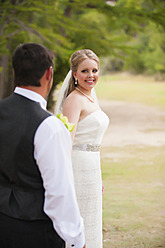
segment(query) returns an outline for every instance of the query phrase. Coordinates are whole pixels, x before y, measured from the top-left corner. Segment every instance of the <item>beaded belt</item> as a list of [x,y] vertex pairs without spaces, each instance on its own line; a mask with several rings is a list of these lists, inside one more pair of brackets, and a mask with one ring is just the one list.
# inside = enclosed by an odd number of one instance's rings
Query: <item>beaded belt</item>
[[73,145],[73,150],[86,151],[96,152],[100,151],[100,145],[96,144],[76,144],[78,145]]

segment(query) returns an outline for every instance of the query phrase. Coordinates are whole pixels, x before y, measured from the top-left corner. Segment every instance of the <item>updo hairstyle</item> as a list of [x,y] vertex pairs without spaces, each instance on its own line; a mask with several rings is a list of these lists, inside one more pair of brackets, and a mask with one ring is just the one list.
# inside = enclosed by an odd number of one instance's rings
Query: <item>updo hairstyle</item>
[[[76,72],[79,65],[82,61],[86,59],[90,59],[95,60],[99,68],[100,62],[98,56],[92,51],[89,49],[82,49],[84,50],[79,50],[73,53],[70,59],[70,70],[71,68],[72,72]],[[69,87],[68,91],[67,96],[76,88],[75,82],[75,78],[74,77],[72,73],[72,75],[69,83]]]

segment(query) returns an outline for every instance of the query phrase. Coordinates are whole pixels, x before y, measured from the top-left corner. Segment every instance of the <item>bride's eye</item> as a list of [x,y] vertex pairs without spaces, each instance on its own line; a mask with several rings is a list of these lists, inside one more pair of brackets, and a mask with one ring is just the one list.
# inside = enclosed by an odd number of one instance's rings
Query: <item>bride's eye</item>
[[80,72],[85,73],[87,72],[87,70],[83,70]]

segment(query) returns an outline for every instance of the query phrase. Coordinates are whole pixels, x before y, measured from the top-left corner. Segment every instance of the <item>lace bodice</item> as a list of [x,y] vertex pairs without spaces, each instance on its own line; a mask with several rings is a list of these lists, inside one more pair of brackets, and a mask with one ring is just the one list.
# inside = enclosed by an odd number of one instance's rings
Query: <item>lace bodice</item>
[[102,139],[107,127],[109,123],[109,119],[105,113],[100,109],[94,112],[93,112],[80,121],[79,121],[76,132],[73,145],[75,146],[79,144],[101,144]]

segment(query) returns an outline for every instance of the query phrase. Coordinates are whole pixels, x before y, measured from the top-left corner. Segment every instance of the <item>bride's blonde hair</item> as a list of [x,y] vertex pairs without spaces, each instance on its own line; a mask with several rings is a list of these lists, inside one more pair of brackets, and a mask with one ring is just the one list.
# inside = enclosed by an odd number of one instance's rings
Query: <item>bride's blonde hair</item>
[[[70,59],[70,65],[71,63],[70,70],[65,78],[60,90],[58,99],[56,103],[55,110],[55,114],[57,114],[62,113],[63,105],[66,98],[75,88],[75,80],[73,76],[73,72],[76,72],[80,63],[84,60],[87,59],[91,59],[97,62],[98,67],[99,69],[99,64],[100,64],[98,56],[92,51],[88,49],[83,49],[85,50],[79,50],[73,53]],[[97,97],[93,87],[93,96],[97,103]]]
[[[76,72],[79,65],[82,61],[89,58],[90,59],[95,60],[98,66],[99,69],[100,62],[98,57],[92,50],[88,49],[82,49],[84,50],[79,50],[73,53],[70,59],[70,70],[71,68],[72,72]],[[74,90],[76,86],[75,85],[75,79],[72,74],[69,82],[69,86],[67,94],[67,96]]]

